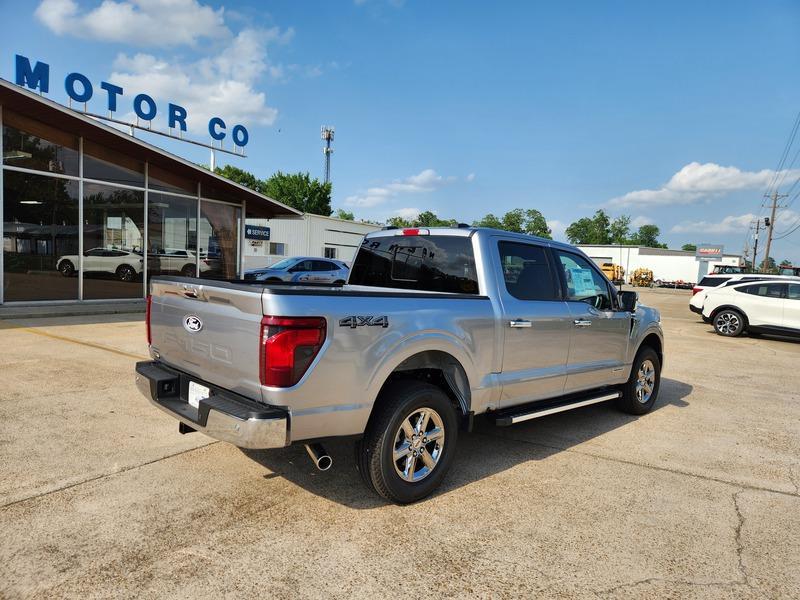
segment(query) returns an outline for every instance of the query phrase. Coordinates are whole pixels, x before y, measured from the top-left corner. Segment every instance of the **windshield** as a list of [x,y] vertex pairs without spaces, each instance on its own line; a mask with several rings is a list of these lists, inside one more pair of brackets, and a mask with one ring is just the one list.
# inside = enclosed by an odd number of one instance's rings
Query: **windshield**
[[269,269],[278,270],[285,270],[295,263],[294,259],[284,259],[270,266]]

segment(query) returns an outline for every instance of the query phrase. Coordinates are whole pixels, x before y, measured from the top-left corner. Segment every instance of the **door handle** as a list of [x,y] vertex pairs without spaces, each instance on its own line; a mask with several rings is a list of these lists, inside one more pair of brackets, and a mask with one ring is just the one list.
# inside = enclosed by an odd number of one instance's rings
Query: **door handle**
[[573,321],[573,322],[576,327],[579,327],[584,328],[589,327],[593,324],[591,320],[577,319]]
[[512,328],[532,328],[532,322],[528,320],[523,320],[517,319],[519,320],[510,320],[508,325]]

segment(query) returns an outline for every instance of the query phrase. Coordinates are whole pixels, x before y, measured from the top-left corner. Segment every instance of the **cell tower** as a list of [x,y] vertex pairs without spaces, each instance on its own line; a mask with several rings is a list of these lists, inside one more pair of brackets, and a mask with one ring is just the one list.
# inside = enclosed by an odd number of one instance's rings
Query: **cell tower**
[[324,183],[330,183],[330,158],[333,151],[331,146],[334,139],[335,127],[323,126],[321,128],[321,139],[325,141],[325,146],[323,149],[323,153],[325,157],[325,170]]

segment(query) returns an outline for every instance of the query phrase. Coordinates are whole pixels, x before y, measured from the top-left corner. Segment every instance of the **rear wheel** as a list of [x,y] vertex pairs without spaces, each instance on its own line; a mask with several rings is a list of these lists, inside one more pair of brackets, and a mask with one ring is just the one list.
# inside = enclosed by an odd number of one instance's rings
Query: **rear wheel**
[[196,277],[196,265],[188,264],[183,267],[181,271],[181,275],[185,277]]
[[75,268],[72,262],[68,260],[63,260],[58,267],[59,272],[65,277],[71,277],[75,272]]
[[363,438],[356,446],[357,464],[363,479],[384,498],[400,504],[415,502],[429,495],[441,484],[453,460],[458,432],[458,417],[450,399],[438,388],[430,384],[414,381],[399,381],[391,384],[383,392]]
[[617,402],[618,406],[621,410],[630,414],[641,415],[650,411],[656,402],[660,386],[661,366],[659,357],[653,348],[646,346],[640,349],[634,361],[629,380],[622,386],[622,395]]
[[739,311],[732,309],[723,309],[716,314],[713,319],[714,328],[717,334],[729,337],[734,337],[738,336],[744,331],[745,325],[745,321],[744,317]]
[[134,280],[136,276],[136,271],[131,266],[127,265],[122,265],[117,268],[116,273],[117,277],[122,281],[126,282],[130,282]]

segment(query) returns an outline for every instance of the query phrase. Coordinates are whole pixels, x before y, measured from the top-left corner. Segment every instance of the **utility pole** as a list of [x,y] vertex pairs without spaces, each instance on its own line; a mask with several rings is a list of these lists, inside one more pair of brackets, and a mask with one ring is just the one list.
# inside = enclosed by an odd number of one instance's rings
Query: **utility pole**
[[772,200],[771,209],[771,215],[767,223],[765,219],[765,225],[768,230],[767,236],[765,260],[763,261],[765,268],[768,264],[775,222],[777,204],[780,199],[787,197],[787,195],[778,194],[777,189],[770,196],[766,196]]
[[761,218],[758,218],[755,223],[754,244],[753,255],[753,259],[751,267],[754,273],[758,271],[757,261],[757,257],[759,234],[760,226],[761,222]]
[[333,151],[331,145],[334,139],[335,127],[323,126],[321,128],[321,139],[325,141],[326,145],[323,149],[323,153],[325,157],[325,172],[324,181],[326,184],[330,182],[330,156]]

